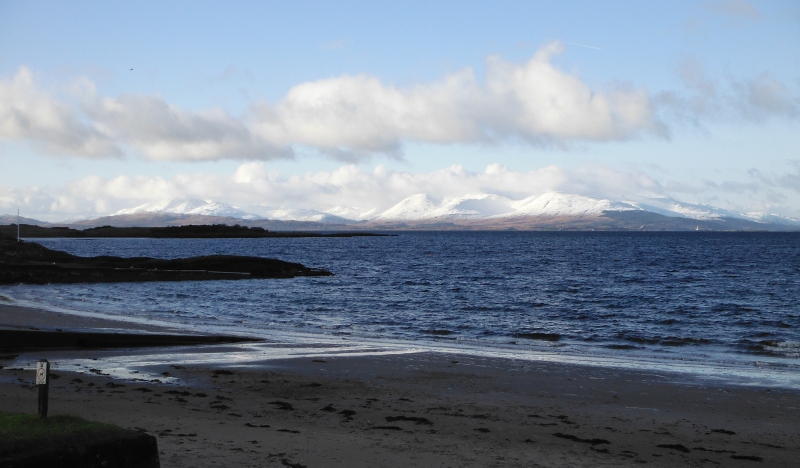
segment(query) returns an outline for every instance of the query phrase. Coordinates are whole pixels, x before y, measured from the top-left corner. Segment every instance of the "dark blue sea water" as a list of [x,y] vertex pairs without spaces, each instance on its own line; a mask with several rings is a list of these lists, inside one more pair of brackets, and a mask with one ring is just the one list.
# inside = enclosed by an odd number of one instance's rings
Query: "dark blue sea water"
[[111,315],[182,324],[190,329],[221,329],[252,334],[301,331],[319,335],[419,342],[452,342],[477,349],[502,349],[506,354],[540,352],[625,359],[673,359],[781,366],[795,370],[800,363],[800,233],[649,233],[415,232],[387,237],[271,239],[38,239],[45,246],[79,255],[148,256],[166,258],[215,254],[251,255],[278,258],[332,271],[336,276],[282,280],[137,283],[81,285],[13,286],[0,292],[20,300]]

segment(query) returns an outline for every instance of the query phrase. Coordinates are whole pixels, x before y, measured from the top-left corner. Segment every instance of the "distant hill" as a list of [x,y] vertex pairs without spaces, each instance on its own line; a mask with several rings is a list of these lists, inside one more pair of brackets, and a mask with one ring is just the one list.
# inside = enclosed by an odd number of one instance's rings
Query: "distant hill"
[[[154,227],[221,224],[259,227],[272,231],[283,231],[430,230],[648,230],[671,231],[700,230],[800,230],[800,220],[770,213],[741,213],[708,205],[684,203],[667,197],[635,197],[620,201],[556,192],[549,192],[517,200],[494,194],[481,193],[452,198],[438,199],[428,194],[413,195],[378,214],[363,220],[355,220],[316,210],[302,209],[274,209],[261,212],[266,216],[256,215],[224,203],[195,199],[178,199],[144,205],[119,211],[113,215],[80,221],[51,224],[27,218],[22,219],[24,224],[45,226],[56,225],[83,229],[103,226],[126,227]],[[0,224],[15,224],[16,216],[0,216]]]
[[[413,220],[397,219],[380,219],[354,224],[333,224],[304,221],[246,220],[235,218],[195,215],[183,215],[160,213],[144,213],[104,217],[76,222],[64,227],[76,229],[87,229],[105,226],[124,227],[156,227],[223,224],[230,226],[237,225],[262,228],[273,231],[339,232],[368,231],[372,232],[414,230],[511,230],[554,231],[563,230],[588,231],[800,231],[800,227],[781,223],[758,222],[737,218],[696,219],[668,216],[641,210],[607,211],[584,216],[570,215],[510,216],[486,219],[462,217],[434,218]],[[57,225],[33,221],[32,225],[47,227]],[[35,237],[30,232],[26,234],[25,222],[22,228],[22,237]]]
[[800,220],[764,213],[741,213],[706,205],[683,203],[667,197],[655,198],[639,197],[624,201],[616,201],[560,192],[549,192],[519,200],[514,200],[495,194],[478,194],[438,200],[426,194],[418,194],[407,198],[368,221],[373,222],[431,222],[460,224],[462,220],[478,221],[476,225],[498,224],[504,225],[508,219],[518,220],[531,217],[530,223],[540,224],[539,220],[555,218],[597,218],[605,213],[632,212],[647,212],[669,217],[702,220],[740,219],[757,223],[783,224],[800,228]]
[[[309,231],[270,231],[260,227],[252,227],[237,225],[213,224],[158,227],[119,227],[105,226],[82,229],[75,229],[67,227],[45,227],[23,224],[22,229],[22,237],[27,238],[196,238],[272,238],[299,237],[349,237],[372,236],[383,236],[387,234],[376,234],[359,231],[339,231],[331,233],[324,233]],[[0,225],[0,237],[13,240],[17,233],[17,225]]]
[[[24,217],[20,217],[19,220],[21,224],[35,225],[40,226],[46,226],[51,224],[46,222],[30,218]],[[0,215],[0,225],[4,225],[17,224],[18,219],[16,215]]]
[[167,201],[155,203],[145,204],[133,208],[121,210],[111,216],[118,215],[132,215],[148,213],[179,214],[237,218],[246,219],[257,219],[262,217],[253,214],[247,213],[233,206],[222,203],[197,199],[173,199]]
[[188,214],[156,213],[136,213],[138,214],[108,216],[71,223],[67,226],[77,229],[83,229],[102,226],[125,227],[155,227],[197,225],[225,224],[230,226],[239,225],[253,227],[260,227],[273,231],[326,231],[346,229],[348,225],[329,224],[309,221],[286,221],[262,219],[245,219],[229,217]]
[[666,216],[651,212],[627,210],[628,211],[606,211],[597,215],[585,216],[521,216],[487,219],[432,219],[412,221],[399,220],[395,221],[368,222],[361,227],[375,231],[408,230],[506,230],[529,231],[800,231],[799,227],[772,223],[763,223],[733,218],[723,218],[707,220],[699,220]]

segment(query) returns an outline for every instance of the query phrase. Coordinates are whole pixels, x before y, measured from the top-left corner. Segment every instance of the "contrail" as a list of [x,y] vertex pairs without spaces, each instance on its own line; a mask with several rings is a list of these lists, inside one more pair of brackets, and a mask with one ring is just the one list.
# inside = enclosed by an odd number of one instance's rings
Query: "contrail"
[[587,45],[576,43],[568,42],[564,42],[567,44],[581,47],[598,50],[602,50],[601,48]]

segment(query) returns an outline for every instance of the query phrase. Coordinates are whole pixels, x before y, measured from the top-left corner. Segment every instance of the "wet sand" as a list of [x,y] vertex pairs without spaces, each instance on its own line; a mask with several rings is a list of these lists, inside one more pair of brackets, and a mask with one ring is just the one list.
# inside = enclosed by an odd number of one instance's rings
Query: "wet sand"
[[148,324],[144,324],[94,317],[89,315],[83,316],[44,310],[16,305],[10,300],[0,294],[0,328],[14,330],[44,330],[48,331],[63,330],[77,331],[81,330],[102,331],[129,331],[175,333],[181,330],[175,328]]
[[[796,466],[800,456],[800,390],[710,384],[677,374],[639,372],[564,364],[474,357],[425,352],[398,355],[301,357],[262,361],[259,365],[161,363],[142,368],[137,381],[116,379],[106,374],[115,357],[144,351],[56,351],[46,355],[54,364],[50,406],[51,414],[68,413],[146,431],[157,436],[163,467],[257,466],[356,467],[429,466],[433,467],[584,466]],[[0,360],[0,411],[36,413],[36,394],[32,370],[18,370],[42,356],[34,352]],[[39,326],[63,326],[74,318],[43,312]],[[92,363],[92,371],[73,372],[80,358]],[[170,353],[165,347],[152,353]],[[197,347],[200,354],[210,347]]]

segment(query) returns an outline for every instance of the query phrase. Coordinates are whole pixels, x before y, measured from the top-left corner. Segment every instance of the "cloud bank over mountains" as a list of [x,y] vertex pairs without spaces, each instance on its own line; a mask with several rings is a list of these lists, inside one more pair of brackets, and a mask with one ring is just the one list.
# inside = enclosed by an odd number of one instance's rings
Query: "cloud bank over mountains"
[[357,161],[376,154],[400,157],[405,142],[445,144],[523,142],[537,146],[566,147],[579,142],[619,141],[647,136],[667,138],[671,127],[686,120],[696,123],[723,117],[759,120],[775,116],[794,119],[800,114],[800,92],[766,73],[731,83],[717,83],[705,77],[700,66],[690,63],[683,71],[686,89],[653,92],[630,84],[614,83],[595,89],[577,75],[560,70],[552,61],[565,49],[559,41],[544,45],[525,63],[513,63],[496,56],[487,57],[484,76],[480,79],[472,68],[465,68],[431,82],[399,87],[368,75],[345,75],[301,83],[291,88],[277,103],[255,102],[239,117],[219,108],[196,111],[185,110],[156,95],[124,94],[114,97],[97,96],[95,84],[86,78],[76,81],[67,92],[41,89],[33,70],[22,65],[13,77],[0,78],[0,140],[28,142],[39,153],[90,158],[117,158],[131,155],[154,161],[265,160],[292,159],[297,149],[311,149],[340,160]]
[[[392,170],[380,165],[371,170],[365,170],[351,164],[337,169],[287,177],[268,169],[264,162],[247,162],[227,174],[186,173],[168,179],[156,176],[120,176],[114,177],[86,176],[53,193],[37,188],[14,189],[0,186],[0,213],[14,213],[19,207],[26,216],[49,221],[102,216],[136,208],[147,211],[166,209],[189,213],[198,208],[197,214],[223,214],[227,204],[236,206],[238,211],[225,214],[241,218],[242,213],[275,219],[304,219],[314,215],[319,220],[337,217],[354,220],[368,220],[385,213],[403,201],[423,196],[425,200],[413,204],[420,212],[449,211],[448,204],[475,204],[482,213],[500,215],[512,211],[525,210],[525,200],[547,193],[558,192],[626,202],[672,199],[674,192],[643,172],[619,170],[596,164],[570,169],[553,165],[526,172],[512,170],[499,164],[492,164],[477,173],[458,165],[426,173],[414,173]],[[776,213],[771,205],[735,206],[710,203],[732,211]],[[794,184],[794,190],[800,192],[799,176],[792,180],[772,179],[758,173],[762,184]],[[170,207],[166,200],[218,200],[219,206],[206,206],[205,202]],[[798,212],[778,212],[778,214],[798,217]]]
[[[210,224],[222,221],[228,223],[275,221],[308,221],[330,225],[355,225],[368,228],[435,228],[443,226],[485,229],[530,229],[534,226],[555,228],[566,223],[573,228],[592,229],[592,226],[602,226],[608,221],[601,218],[615,217],[612,213],[654,214],[669,218],[677,218],[699,221],[746,221],[752,224],[735,224],[717,225],[716,229],[734,229],[742,227],[772,229],[778,227],[800,229],[800,219],[764,213],[742,213],[707,205],[683,203],[667,197],[633,197],[637,200],[617,201],[557,192],[548,192],[516,200],[494,194],[474,194],[456,198],[436,199],[427,194],[419,194],[406,198],[387,210],[361,220],[355,220],[311,209],[278,209],[262,211],[263,215],[256,215],[224,203],[199,199],[174,199],[121,210],[109,216],[81,221],[82,224],[123,225],[133,222],[155,223]],[[665,219],[638,216],[633,218],[627,216],[628,222],[656,222],[663,229],[687,229],[686,223],[671,223]],[[13,222],[13,216],[0,216],[1,221]],[[628,223],[628,229],[637,227]]]

